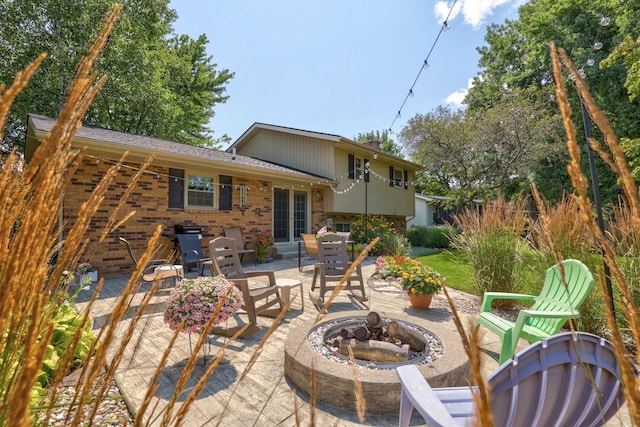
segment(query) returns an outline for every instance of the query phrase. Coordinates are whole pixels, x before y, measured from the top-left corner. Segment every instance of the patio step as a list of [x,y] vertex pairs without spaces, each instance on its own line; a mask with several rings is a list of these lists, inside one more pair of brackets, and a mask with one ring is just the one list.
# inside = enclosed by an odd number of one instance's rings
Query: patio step
[[276,259],[290,259],[298,257],[298,246],[296,242],[295,244],[277,245],[275,248],[273,256]]

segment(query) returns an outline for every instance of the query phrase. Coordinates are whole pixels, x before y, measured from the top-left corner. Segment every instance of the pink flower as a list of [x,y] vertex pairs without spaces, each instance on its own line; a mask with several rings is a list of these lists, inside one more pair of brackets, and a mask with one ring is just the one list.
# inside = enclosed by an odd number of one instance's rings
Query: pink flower
[[169,298],[165,303],[164,314],[164,322],[168,324],[170,328],[176,330],[184,321],[182,332],[186,333],[199,332],[205,327],[211,317],[219,310],[213,323],[218,324],[226,320],[241,307],[243,301],[241,292],[230,282],[222,276],[215,277],[199,277],[195,279],[187,279],[180,282],[172,292]]

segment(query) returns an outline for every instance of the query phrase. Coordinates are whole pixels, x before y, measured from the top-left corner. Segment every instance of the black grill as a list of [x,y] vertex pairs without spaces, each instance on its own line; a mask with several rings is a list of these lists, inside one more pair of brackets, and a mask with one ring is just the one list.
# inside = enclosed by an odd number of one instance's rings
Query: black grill
[[196,225],[190,224],[186,225],[182,224],[176,224],[175,226],[174,224],[175,233],[178,234],[202,234],[202,227]]

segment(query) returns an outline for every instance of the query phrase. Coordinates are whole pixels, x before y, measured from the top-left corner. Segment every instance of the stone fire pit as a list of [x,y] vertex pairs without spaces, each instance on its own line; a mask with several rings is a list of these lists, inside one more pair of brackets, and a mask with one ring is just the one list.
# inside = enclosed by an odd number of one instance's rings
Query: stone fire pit
[[[467,358],[454,325],[450,322],[433,322],[422,318],[405,316],[394,316],[390,319],[381,314],[385,320],[396,320],[424,334],[427,349],[431,348],[436,353],[426,354],[414,354],[408,361],[391,363],[356,360],[357,374],[360,381],[368,412],[398,412],[401,388],[394,368],[402,364],[417,364],[420,371],[433,387],[448,386],[464,386],[468,384],[469,366]],[[318,401],[349,409],[355,410],[356,404],[353,382],[353,368],[346,357],[334,353],[323,344],[318,342],[314,335],[321,335],[320,340],[345,325],[356,324],[365,320],[368,312],[358,311],[329,314],[317,325],[311,321],[301,325],[291,331],[285,343],[284,372],[290,382],[305,393],[310,394],[310,380],[312,360],[315,371],[316,395]]]

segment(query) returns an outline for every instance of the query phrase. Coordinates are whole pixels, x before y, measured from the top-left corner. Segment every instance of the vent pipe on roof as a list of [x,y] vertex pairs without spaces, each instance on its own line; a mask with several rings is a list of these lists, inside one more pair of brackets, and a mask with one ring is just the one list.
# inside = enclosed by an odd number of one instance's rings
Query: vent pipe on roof
[[234,146],[232,149],[232,160],[234,160],[235,162],[236,158],[236,149]]

